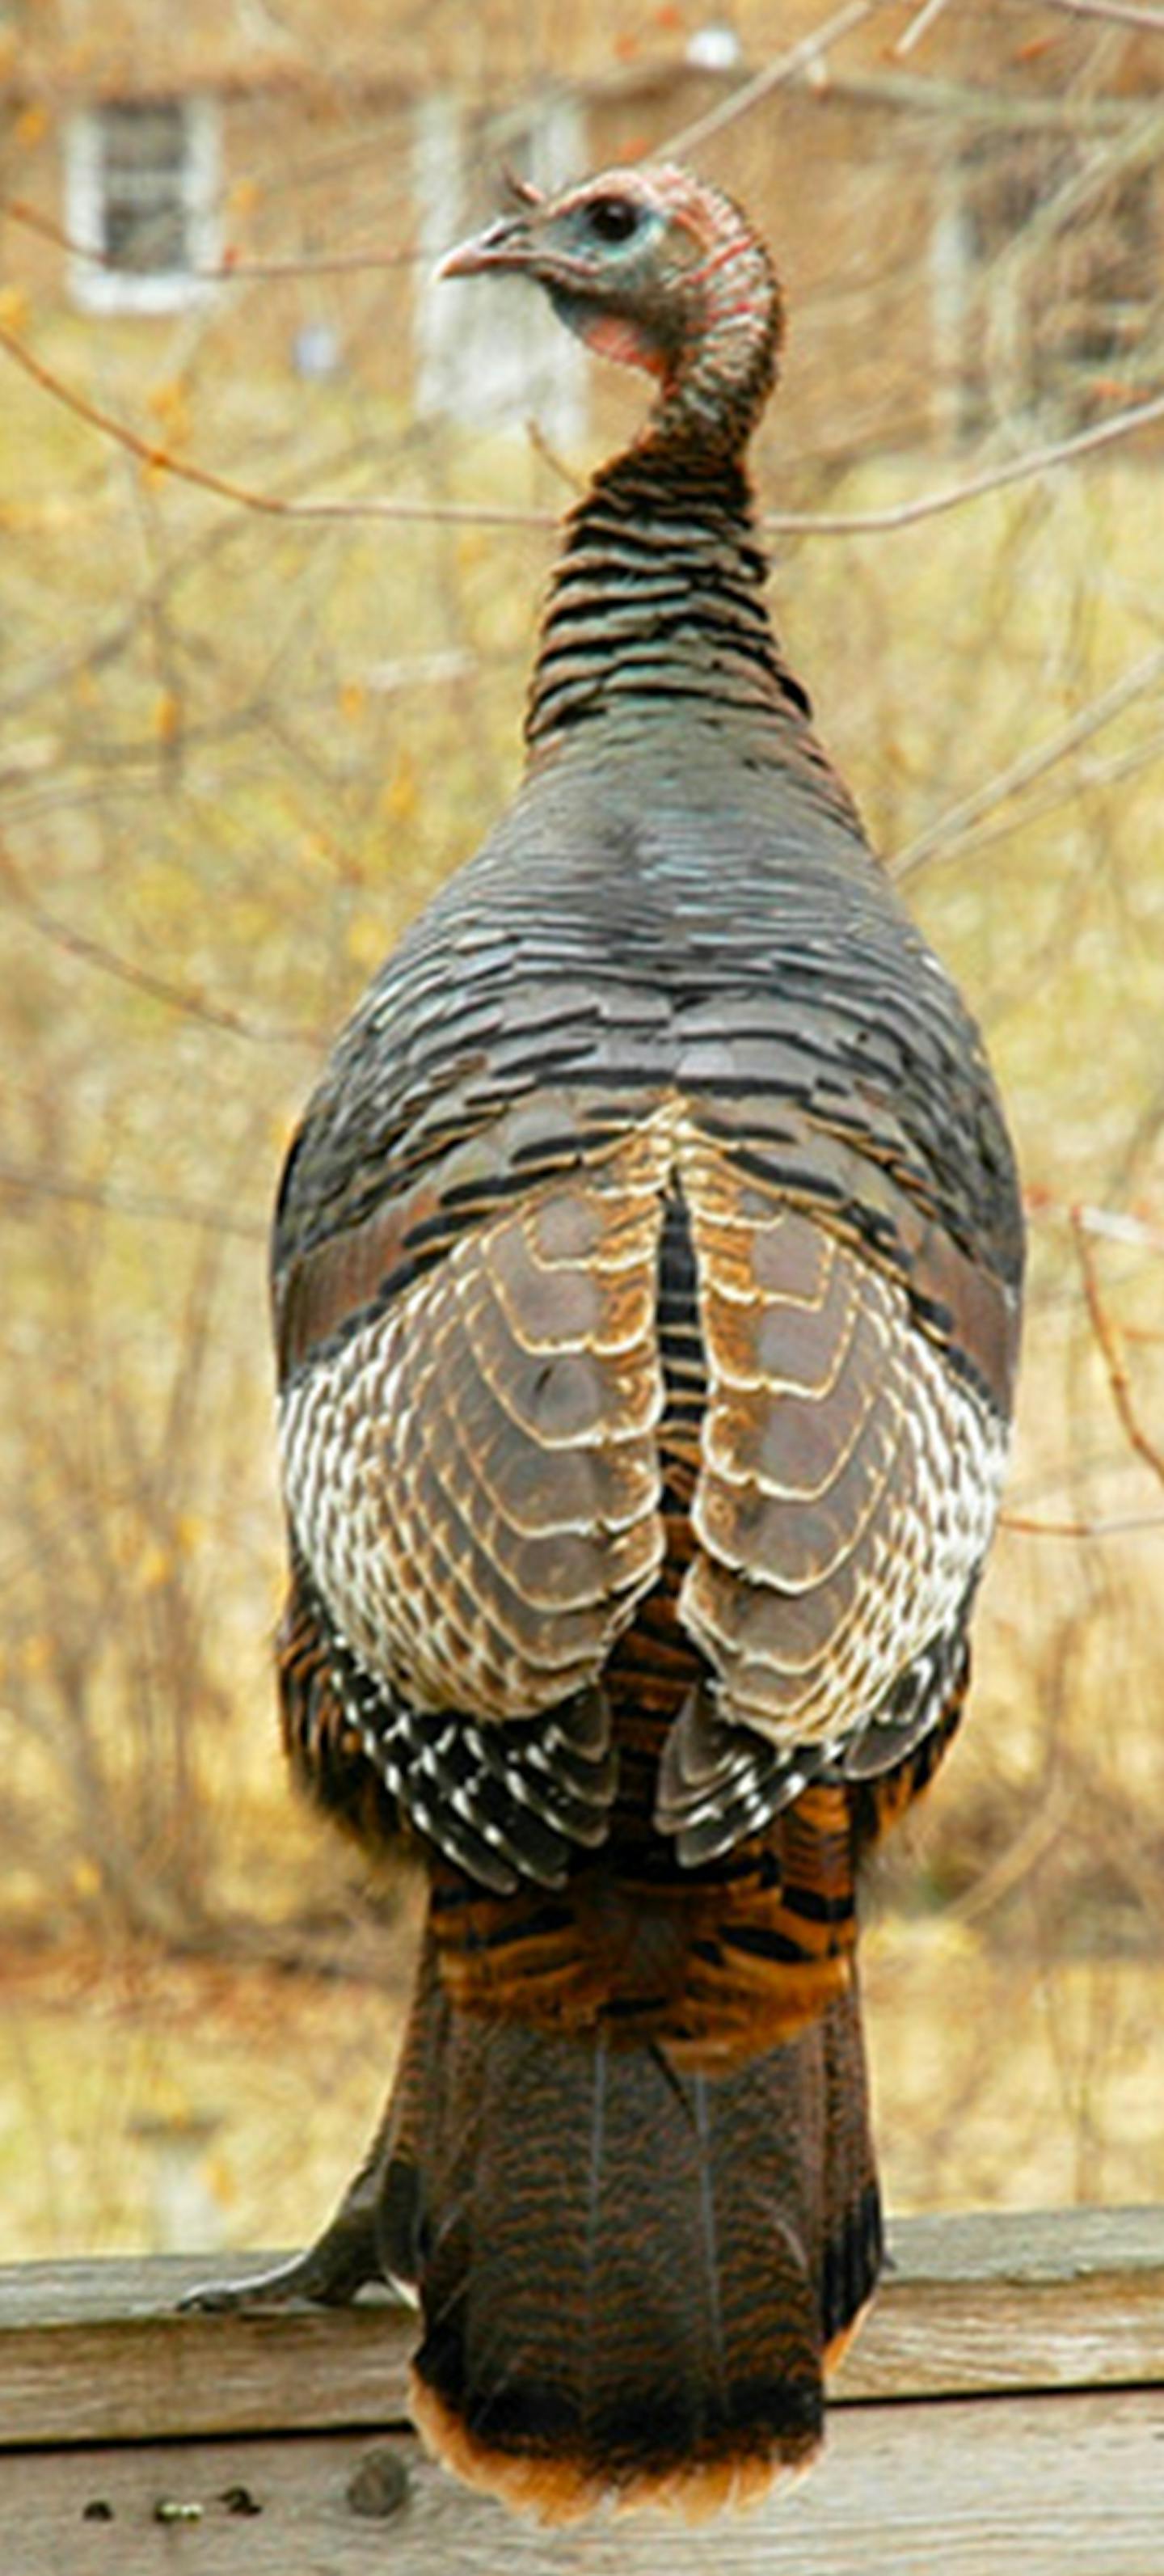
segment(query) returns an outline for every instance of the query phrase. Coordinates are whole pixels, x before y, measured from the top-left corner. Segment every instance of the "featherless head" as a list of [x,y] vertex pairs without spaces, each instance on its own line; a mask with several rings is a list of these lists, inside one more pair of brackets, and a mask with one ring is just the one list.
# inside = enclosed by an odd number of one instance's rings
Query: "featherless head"
[[437,274],[446,278],[502,271],[526,275],[543,287],[560,318],[598,353],[647,370],[662,388],[646,436],[742,450],[774,380],[782,329],[781,296],[766,250],[732,200],[674,165],[615,168],[549,196],[526,181],[507,179],[512,210],[447,255]]

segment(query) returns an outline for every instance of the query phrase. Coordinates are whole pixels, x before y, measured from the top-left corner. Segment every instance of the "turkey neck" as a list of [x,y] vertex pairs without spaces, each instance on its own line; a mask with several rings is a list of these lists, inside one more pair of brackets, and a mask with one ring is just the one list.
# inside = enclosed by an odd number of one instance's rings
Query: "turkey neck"
[[597,734],[624,736],[701,711],[718,729],[735,716],[773,736],[804,727],[809,702],[783,661],[764,601],[767,562],[756,537],[749,484],[739,455],[688,435],[668,437],[662,423],[601,471],[567,523],[566,542],[551,584],[525,721],[531,771],[575,739],[593,753]]

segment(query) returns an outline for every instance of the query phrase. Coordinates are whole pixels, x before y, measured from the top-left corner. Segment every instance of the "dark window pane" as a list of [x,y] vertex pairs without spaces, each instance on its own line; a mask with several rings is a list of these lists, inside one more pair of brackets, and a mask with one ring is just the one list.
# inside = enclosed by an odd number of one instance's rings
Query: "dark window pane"
[[107,193],[104,212],[104,245],[106,258],[115,269],[140,274],[180,271],[189,265],[184,211],[177,201],[152,205]]
[[143,276],[180,272],[191,265],[184,181],[190,146],[186,115],[178,103],[118,103],[101,111],[103,248],[109,264],[119,271]]

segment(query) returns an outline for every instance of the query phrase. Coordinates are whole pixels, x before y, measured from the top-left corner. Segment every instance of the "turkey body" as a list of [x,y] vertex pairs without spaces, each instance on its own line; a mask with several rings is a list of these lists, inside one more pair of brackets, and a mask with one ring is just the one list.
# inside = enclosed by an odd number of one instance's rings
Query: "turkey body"
[[[618,286],[619,348],[663,379],[648,432],[600,475],[570,521],[533,675],[525,784],[476,859],[447,884],[379,975],[338,1046],[288,1158],[273,1241],[281,1448],[293,1577],[279,1654],[285,1740],[299,1779],[370,1846],[406,1829],[428,1854],[430,1907],[410,2030],[384,2125],[336,2220],[289,2285],[337,2298],[377,2273],[416,2284],[423,2319],[414,2390],[421,2429],[458,2472],[551,2519],[617,2501],[669,2501],[691,2514],[747,2498],[820,2442],[823,2375],[872,2295],[881,2243],[855,1972],[855,1879],[862,1851],[928,1779],[957,1724],[967,1676],[967,1624],[997,1505],[1015,1362],[1022,1231],[1007,1135],[975,1027],[874,860],[769,626],[740,450],[771,373],[776,290],[736,209],[678,173],[637,171],[521,208],[460,263],[525,266],[594,345],[610,348],[606,256],[625,222],[648,234],[640,302]],[[714,294],[665,327],[676,226],[689,305],[694,237],[718,277],[747,246],[718,380]],[[594,284],[578,318],[580,245],[594,236]],[[752,377],[740,377],[739,311],[753,311]]]

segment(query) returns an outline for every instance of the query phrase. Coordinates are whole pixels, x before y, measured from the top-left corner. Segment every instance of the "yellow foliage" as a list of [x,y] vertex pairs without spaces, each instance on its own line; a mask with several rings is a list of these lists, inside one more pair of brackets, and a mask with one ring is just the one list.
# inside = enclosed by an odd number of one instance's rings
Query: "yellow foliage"
[[415,763],[408,751],[404,750],[400,755],[384,788],[381,799],[383,812],[393,821],[409,820],[416,811],[419,800],[419,788]]
[[140,1583],[144,1590],[152,1591],[161,1589],[172,1579],[175,1569],[175,1560],[171,1551],[155,1541],[146,1548],[139,1561],[138,1572]]
[[186,443],[189,438],[191,426],[187,388],[180,377],[161,381],[148,392],[146,399],[147,408],[165,432],[168,444],[173,447]]
[[135,1574],[146,1541],[140,1521],[130,1512],[111,1513],[108,1534],[108,1551],[111,1562],[120,1573]]
[[298,862],[313,871],[320,870],[332,871],[334,855],[329,838],[321,832],[310,832],[301,836],[298,845]]
[[214,2200],[224,2208],[229,2208],[238,2198],[238,2181],[232,2164],[226,2156],[215,2155],[205,2159],[202,2168],[203,2178]]
[[12,128],[12,138],[22,150],[32,150],[42,141],[48,130],[49,119],[47,110],[41,102],[29,102],[17,117]]

